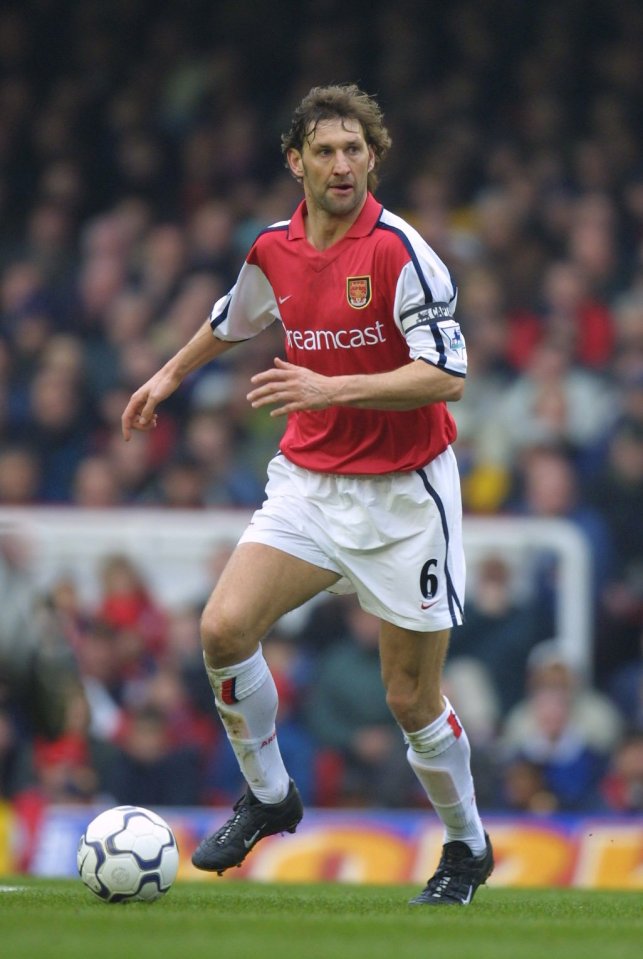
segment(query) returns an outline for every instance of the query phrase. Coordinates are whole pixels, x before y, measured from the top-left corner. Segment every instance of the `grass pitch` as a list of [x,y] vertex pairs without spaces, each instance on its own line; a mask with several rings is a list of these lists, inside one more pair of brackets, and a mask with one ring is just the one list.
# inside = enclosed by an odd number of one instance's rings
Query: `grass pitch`
[[481,888],[469,908],[408,907],[407,900],[416,887],[326,884],[280,885],[247,882],[221,883],[177,883],[167,896],[154,903],[104,904],[76,880],[36,880],[18,877],[0,880],[0,953],[4,959],[159,959],[226,956],[243,959],[407,959],[428,956],[438,959],[537,959],[563,957],[570,959],[640,959],[643,940],[643,897],[640,893],[564,890],[528,890]]

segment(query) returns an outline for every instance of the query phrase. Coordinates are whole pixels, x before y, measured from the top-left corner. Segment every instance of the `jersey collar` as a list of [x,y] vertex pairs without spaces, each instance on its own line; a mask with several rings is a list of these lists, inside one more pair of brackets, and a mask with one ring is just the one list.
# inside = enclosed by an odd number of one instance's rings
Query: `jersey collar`
[[[365,237],[373,231],[380,217],[383,207],[369,191],[363,207],[358,217],[342,239],[349,238]],[[296,209],[291,219],[288,231],[288,240],[306,239],[304,217],[306,210],[306,201],[302,200]]]

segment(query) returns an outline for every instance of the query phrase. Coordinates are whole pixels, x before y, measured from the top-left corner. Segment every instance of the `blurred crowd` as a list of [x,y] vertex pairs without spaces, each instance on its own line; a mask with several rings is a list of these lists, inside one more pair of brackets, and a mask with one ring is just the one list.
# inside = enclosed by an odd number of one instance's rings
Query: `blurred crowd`
[[[279,442],[279,426],[245,402],[249,378],[284,348],[276,328],[192,377],[161,410],[157,430],[122,442],[119,417],[130,394],[205,320],[213,302],[229,288],[257,231],[293,211],[300,189],[283,168],[278,141],[298,100],[317,83],[355,81],[379,97],[393,141],[377,197],[409,219],[447,262],[459,286],[458,316],[467,340],[470,372],[464,400],[454,406],[465,508],[470,514],[562,517],[585,535],[592,561],[593,683],[576,674],[557,645],[551,604],[555,569],[544,561],[531,589],[517,597],[509,562],[501,555],[487,557],[470,585],[466,625],[455,632],[446,678],[473,741],[481,805],[520,811],[643,809],[643,156],[640,133],[643,93],[643,10],[638,3],[559,2],[374,0],[296,2],[101,0],[23,0],[3,4],[0,17],[0,506],[63,504],[83,507],[252,508],[262,500],[266,462]],[[107,556],[101,575],[102,602],[83,607],[72,580],[61,580],[46,596],[35,592],[17,543],[3,538],[0,560],[0,794],[24,805],[105,797],[146,805],[217,802],[236,798],[240,781],[217,725],[199,654],[197,608],[167,610],[126,556]],[[309,803],[405,805],[420,802],[381,693],[374,623],[347,598],[324,599],[298,630],[275,631],[264,644],[282,694],[281,743],[288,764]]]

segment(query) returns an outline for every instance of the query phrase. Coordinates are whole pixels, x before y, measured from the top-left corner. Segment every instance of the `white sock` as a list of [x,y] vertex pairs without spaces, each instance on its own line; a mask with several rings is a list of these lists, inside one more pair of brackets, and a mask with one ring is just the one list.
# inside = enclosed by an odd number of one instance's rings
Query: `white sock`
[[477,809],[473,780],[470,769],[470,747],[468,739],[451,705],[445,697],[446,708],[436,720],[423,729],[415,732],[403,732],[409,747],[407,754],[408,760],[445,828],[445,842],[456,840],[465,842],[476,857],[485,851],[486,845],[483,826]]
[[216,706],[242,773],[252,792],[261,802],[276,803],[284,799],[289,790],[289,777],[281,756],[277,740],[275,725],[278,703],[277,689],[260,647],[252,657],[236,665],[217,669],[205,664],[207,675],[214,693]]

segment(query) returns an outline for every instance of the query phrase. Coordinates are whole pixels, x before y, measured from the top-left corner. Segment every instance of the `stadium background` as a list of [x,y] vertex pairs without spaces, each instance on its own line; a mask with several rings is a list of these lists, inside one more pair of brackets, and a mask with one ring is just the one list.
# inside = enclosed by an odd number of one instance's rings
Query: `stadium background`
[[[230,547],[223,535],[179,603],[154,583],[154,561],[113,549],[78,572],[63,564],[47,580],[34,544],[10,520],[25,509],[90,510],[197,511],[213,527],[261,502],[265,463],[279,440],[272,422],[245,404],[247,378],[281,348],[275,331],[195,377],[164,407],[156,433],[123,444],[118,423],[127,396],[201,323],[213,300],[230,286],[255,232],[293,210],[299,191],[282,166],[278,140],[298,99],[314,84],[352,80],[379,96],[394,143],[377,195],[388,207],[408,217],[449,264],[460,288],[458,315],[467,339],[471,372],[465,400],[454,407],[465,507],[470,517],[556,519],[581,532],[590,560],[591,669],[580,674],[563,656],[555,611],[560,580],[557,558],[542,550],[518,563],[491,542],[471,571],[466,624],[454,637],[448,675],[450,693],[468,721],[481,806],[520,830],[506,844],[529,846],[523,830],[548,828],[556,881],[570,880],[589,818],[620,817],[601,840],[616,858],[608,881],[638,886],[643,798],[643,168],[641,141],[643,11],[638,4],[482,2],[294,3],[23,0],[0,11],[0,803],[0,868],[52,868],[41,840],[62,808],[68,833],[95,804],[124,801],[177,810],[231,803],[238,795],[239,779],[215,721],[198,651],[198,611]],[[282,693],[281,746],[310,806],[362,817],[423,808],[381,698],[372,623],[347,600],[324,600],[278,627],[265,646]],[[413,833],[413,816],[390,828]]]

